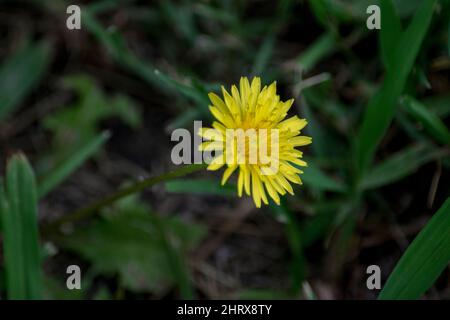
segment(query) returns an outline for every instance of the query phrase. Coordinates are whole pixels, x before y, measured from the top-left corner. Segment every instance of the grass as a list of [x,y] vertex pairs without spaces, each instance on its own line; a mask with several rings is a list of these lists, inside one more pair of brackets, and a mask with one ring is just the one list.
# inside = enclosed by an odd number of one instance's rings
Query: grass
[[[0,32],[9,35],[0,41],[0,163],[6,167],[0,190],[1,228],[5,261],[0,267],[6,278],[0,289],[10,299],[63,298],[64,280],[40,268],[43,263],[58,266],[57,258],[72,255],[90,270],[78,298],[106,297],[161,298],[323,298],[320,288],[324,286],[338,298],[376,298],[378,294],[362,287],[365,281],[359,271],[372,264],[383,266],[384,287],[379,299],[448,298],[448,284],[438,278],[449,264],[449,146],[450,86],[447,80],[450,67],[449,2],[436,0],[410,1],[380,0],[382,30],[366,30],[366,1],[292,1],[267,2],[218,0],[209,2],[157,1],[147,6],[135,1],[96,1],[82,7],[82,31],[57,32],[36,18],[32,18],[38,29],[25,28],[12,35],[13,21],[6,21]],[[295,97],[294,113],[309,120],[305,132],[313,138],[313,144],[304,151],[308,165],[294,196],[285,197],[281,206],[273,205],[257,210],[236,197],[235,180],[220,187],[220,179],[197,164],[174,169],[169,160],[171,130],[181,127],[191,129],[194,119],[210,124],[208,92],[236,83],[240,76],[260,75],[266,84],[276,79],[282,100]],[[29,1],[18,10],[19,4],[2,4],[5,12],[17,12],[19,22],[39,12],[45,21],[59,23],[65,10],[65,1]],[[38,230],[61,251],[52,254],[39,240]],[[269,276],[276,269],[275,282]],[[246,256],[243,262],[233,258]],[[223,252],[230,252],[224,261]]]

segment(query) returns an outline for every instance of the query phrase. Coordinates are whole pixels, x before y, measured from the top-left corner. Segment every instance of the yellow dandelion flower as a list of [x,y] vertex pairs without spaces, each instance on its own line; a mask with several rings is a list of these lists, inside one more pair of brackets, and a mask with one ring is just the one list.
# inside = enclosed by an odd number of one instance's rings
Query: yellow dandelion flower
[[276,204],[280,204],[280,196],[287,193],[294,194],[291,183],[302,184],[299,166],[306,166],[306,162],[302,160],[302,152],[295,148],[310,144],[313,140],[309,137],[299,135],[308,122],[295,116],[286,119],[287,113],[293,103],[293,99],[283,102],[276,93],[276,82],[261,89],[261,79],[257,77],[253,78],[251,84],[245,76],[240,78],[239,90],[234,84],[230,93],[222,86],[223,99],[213,93],[208,93],[212,104],[209,108],[216,121],[212,122],[212,128],[201,128],[198,134],[205,140],[198,149],[204,152],[215,152],[207,170],[217,170],[226,165],[222,180],[223,186],[235,170],[239,171],[237,184],[239,198],[244,190],[247,195],[252,196],[257,207],[261,207],[261,202],[268,204],[268,194]]

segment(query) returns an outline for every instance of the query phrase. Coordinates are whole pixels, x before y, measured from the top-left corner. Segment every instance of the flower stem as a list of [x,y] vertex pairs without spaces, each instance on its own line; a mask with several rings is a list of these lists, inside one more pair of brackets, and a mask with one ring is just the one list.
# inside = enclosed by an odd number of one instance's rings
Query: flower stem
[[174,179],[193,173],[202,169],[206,168],[206,164],[191,164],[170,172],[138,181],[123,189],[117,191],[89,204],[50,223],[42,228],[44,233],[48,231],[56,229],[63,224],[76,222],[87,218],[96,213],[101,209],[112,204],[113,203],[118,200],[133,194],[138,193],[158,183]]

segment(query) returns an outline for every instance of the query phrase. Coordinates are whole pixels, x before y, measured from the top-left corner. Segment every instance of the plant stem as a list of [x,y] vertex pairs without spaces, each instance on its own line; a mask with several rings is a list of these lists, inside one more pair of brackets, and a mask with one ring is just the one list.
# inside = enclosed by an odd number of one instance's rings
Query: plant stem
[[106,196],[90,204],[64,216],[45,226],[41,229],[44,233],[58,228],[60,226],[67,223],[71,223],[82,220],[98,212],[100,209],[110,205],[118,200],[133,194],[138,193],[158,183],[178,178],[206,168],[206,164],[191,164],[170,172],[157,176],[152,177],[136,182],[129,186]]

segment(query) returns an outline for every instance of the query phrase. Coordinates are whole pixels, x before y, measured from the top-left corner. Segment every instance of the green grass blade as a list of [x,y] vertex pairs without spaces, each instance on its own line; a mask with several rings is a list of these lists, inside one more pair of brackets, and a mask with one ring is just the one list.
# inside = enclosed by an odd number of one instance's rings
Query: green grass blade
[[276,34],[272,33],[268,35],[267,35],[256,55],[252,70],[252,74],[256,76],[263,74],[263,73],[267,66],[272,55],[273,48],[275,43],[275,35]]
[[27,297],[26,281],[25,277],[23,256],[21,251],[22,245],[22,235],[20,227],[21,227],[16,214],[12,207],[10,206],[7,195],[3,187],[3,181],[2,183],[0,193],[0,206],[3,231],[3,244],[6,290],[8,299],[14,300],[19,299],[23,299]]
[[4,230],[4,240],[5,264],[7,283],[7,293],[9,299],[42,299],[42,277],[40,251],[38,236],[37,215],[37,195],[35,179],[33,171],[25,157],[22,155],[17,155],[12,157],[8,163],[6,175],[6,192],[2,192],[2,218]]
[[[25,263],[25,258],[23,250],[24,246],[24,234],[22,218],[20,211],[19,177],[20,165],[17,158],[14,158],[8,162],[6,173],[6,195],[9,206],[9,210],[4,215],[4,227],[5,237],[4,242],[6,274],[8,286],[8,299],[24,299],[28,297],[28,291],[26,281]],[[16,279],[18,283],[13,283]],[[12,261],[8,262],[9,258]]]
[[423,99],[423,103],[435,114],[442,119],[449,116],[450,114],[450,94],[446,94],[442,95],[434,96],[427,98]]
[[202,116],[202,112],[197,108],[195,109],[187,109],[182,112],[177,116],[173,118],[167,126],[166,129],[169,133],[175,129],[180,128],[185,128],[192,124],[194,120],[198,119]]
[[315,156],[326,156],[329,149],[327,147],[328,137],[328,133],[318,119],[315,112],[313,112],[311,105],[314,102],[311,96],[314,94],[310,94],[311,89],[307,89],[302,92],[304,99],[298,100],[297,103],[297,108],[299,112],[303,118],[307,119],[308,123],[305,129],[306,134],[314,138],[314,142],[311,146]]
[[327,6],[324,0],[315,0],[317,1],[312,1],[308,2],[314,15],[315,15],[316,20],[326,28],[330,27],[329,26],[329,21],[327,11]]
[[387,69],[391,68],[394,62],[392,53],[396,50],[395,49],[398,40],[401,35],[402,30],[400,18],[398,16],[394,5],[392,0],[380,0],[381,18],[381,29],[379,34],[380,38],[381,54],[384,64]]
[[0,69],[0,120],[4,119],[11,112],[21,103],[26,96],[40,81],[49,63],[50,59],[49,48],[46,43],[40,43],[27,46],[16,53],[3,64]]
[[103,132],[80,148],[75,154],[70,155],[69,159],[68,159],[57,166],[41,179],[40,179],[38,187],[38,193],[39,199],[43,197],[65,179],[84,163],[84,162],[99,150],[108,139],[110,135],[109,132]]
[[300,177],[306,184],[319,190],[323,191],[342,192],[346,192],[346,187],[341,183],[333,179],[326,174],[318,167],[312,161],[308,161],[308,167],[300,169],[304,171],[304,172]]
[[447,153],[443,150],[433,149],[423,144],[419,144],[400,151],[375,166],[366,174],[361,183],[361,189],[368,189],[377,188],[395,182],[415,172],[419,168],[426,163],[444,156]]
[[446,125],[440,120],[438,116],[431,112],[425,105],[411,97],[407,96],[401,101],[402,105],[409,114],[422,124],[425,129],[438,141],[443,144],[450,144],[450,132]]
[[392,67],[387,70],[387,74],[382,86],[369,102],[356,143],[357,165],[360,175],[364,172],[370,164],[375,153],[376,148],[390,124],[395,112],[396,103],[404,88],[407,79],[417,55],[424,37],[431,21],[435,0],[428,0],[422,2],[421,6],[417,9],[416,13],[407,29],[403,33],[394,52]]
[[443,270],[448,266],[450,259],[450,198],[448,198],[444,204],[421,231],[408,248],[399,261],[380,294],[378,299],[418,299],[430,288]]
[[175,92],[180,93],[186,97],[196,102],[198,106],[204,106],[200,109],[206,112],[208,103],[207,95],[198,88],[192,87],[177,81],[167,75],[156,69],[150,63],[145,62],[128,49],[122,36],[117,32],[113,30],[106,30],[96,19],[93,13],[88,8],[83,13],[84,24],[89,32],[102,43],[109,53],[119,65],[124,67],[134,73],[148,83],[168,93]]
[[328,32],[323,35],[310,46],[309,46],[307,50],[300,55],[297,59],[297,63],[301,66],[301,68],[307,71],[311,69],[322,59],[334,52],[337,48],[337,44],[334,35],[330,32]]
[[278,4],[273,20],[268,26],[268,30],[262,43],[259,49],[256,53],[252,69],[252,74],[256,76],[263,75],[268,66],[273,54],[274,47],[276,43],[277,34],[289,18],[292,9],[293,1],[291,0],[280,0]]
[[28,299],[42,299],[42,280],[41,259],[38,230],[37,211],[37,190],[35,178],[32,168],[24,156],[19,156],[20,166],[20,170],[18,175],[19,179],[19,184],[20,210],[23,228],[22,227],[24,241],[22,251],[25,257],[25,268],[28,291]]

